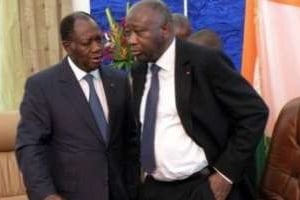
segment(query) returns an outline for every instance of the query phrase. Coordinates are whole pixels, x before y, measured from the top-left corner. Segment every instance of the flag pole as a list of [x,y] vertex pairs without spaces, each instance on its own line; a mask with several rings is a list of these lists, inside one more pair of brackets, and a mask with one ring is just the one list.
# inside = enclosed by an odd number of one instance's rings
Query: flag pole
[[184,16],[188,17],[188,4],[187,0],[183,0],[184,10]]

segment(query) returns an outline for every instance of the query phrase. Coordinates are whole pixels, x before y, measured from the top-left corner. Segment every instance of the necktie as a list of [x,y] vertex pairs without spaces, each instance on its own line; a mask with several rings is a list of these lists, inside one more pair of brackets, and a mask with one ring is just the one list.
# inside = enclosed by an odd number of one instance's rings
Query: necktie
[[157,107],[159,92],[159,86],[158,71],[161,69],[156,64],[152,64],[151,68],[150,68],[152,75],[150,88],[147,96],[145,110],[144,122],[143,127],[141,143],[141,162],[142,166],[147,173],[149,174],[155,170],[155,154],[154,149],[155,129],[156,119]]
[[108,143],[108,124],[106,121],[102,106],[97,95],[93,81],[93,75],[91,74],[87,74],[84,78],[87,82],[89,86],[89,104],[97,124],[97,125],[106,144]]

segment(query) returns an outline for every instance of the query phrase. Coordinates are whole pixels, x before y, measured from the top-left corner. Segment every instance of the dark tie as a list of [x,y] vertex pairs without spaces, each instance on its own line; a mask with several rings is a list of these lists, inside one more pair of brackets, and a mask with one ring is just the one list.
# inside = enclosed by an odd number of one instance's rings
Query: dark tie
[[151,69],[150,67],[152,75],[150,88],[148,93],[146,102],[145,111],[144,121],[142,134],[141,149],[141,163],[143,168],[148,174],[152,173],[155,169],[156,166],[155,161],[154,147],[155,131],[155,130],[157,107],[159,92],[159,85],[158,72],[161,68],[155,64],[152,64]]
[[102,106],[97,95],[93,81],[93,77],[94,78],[92,74],[87,74],[84,78],[87,82],[89,86],[89,104],[94,116],[94,118],[96,121],[97,125],[106,144],[108,144],[108,124],[106,121]]

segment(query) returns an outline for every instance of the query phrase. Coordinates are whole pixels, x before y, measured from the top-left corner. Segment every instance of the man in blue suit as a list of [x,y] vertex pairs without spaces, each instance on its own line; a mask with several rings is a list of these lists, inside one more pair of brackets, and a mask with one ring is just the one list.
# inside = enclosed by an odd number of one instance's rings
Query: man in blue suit
[[63,46],[67,53],[66,57],[59,63],[41,72],[34,75],[27,80],[24,97],[20,108],[21,118],[18,128],[16,150],[17,159],[23,175],[29,198],[33,200],[59,200],[63,199],[74,200],[128,200],[135,199],[137,195],[137,186],[139,179],[139,164],[138,143],[139,139],[136,132],[131,110],[130,86],[126,74],[101,65],[103,45],[102,34],[94,19],[89,15],[83,12],[75,12],[65,17],[60,24],[60,32]]

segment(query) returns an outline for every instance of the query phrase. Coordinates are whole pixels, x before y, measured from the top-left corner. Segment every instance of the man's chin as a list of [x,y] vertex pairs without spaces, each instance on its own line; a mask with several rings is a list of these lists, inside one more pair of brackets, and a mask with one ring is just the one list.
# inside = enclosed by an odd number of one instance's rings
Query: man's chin
[[148,58],[142,55],[137,55],[134,57],[135,61],[142,62],[147,62],[150,60]]
[[97,69],[101,67],[101,63],[97,64],[93,63],[94,64],[90,64],[88,68],[88,70],[89,72]]
[[96,69],[100,67],[101,66],[101,62],[93,62],[95,63],[91,63],[91,68]]

